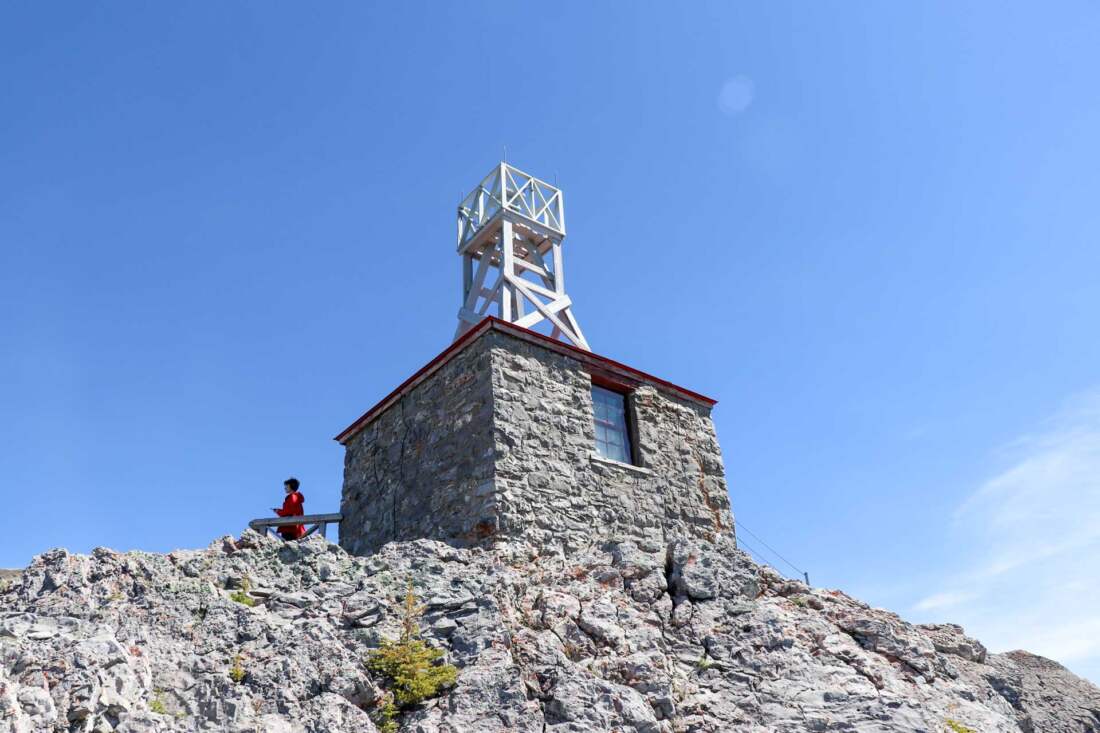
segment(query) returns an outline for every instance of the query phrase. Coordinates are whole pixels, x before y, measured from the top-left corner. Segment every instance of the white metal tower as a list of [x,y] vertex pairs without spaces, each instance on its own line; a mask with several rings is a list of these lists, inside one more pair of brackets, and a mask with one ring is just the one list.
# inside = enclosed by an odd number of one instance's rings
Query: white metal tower
[[496,303],[498,318],[526,328],[548,320],[554,338],[562,338],[587,351],[589,347],[571,310],[572,301],[565,292],[561,242],[566,235],[562,191],[503,162],[492,170],[458,206],[458,252],[463,261],[462,289],[463,302],[458,314],[457,338],[484,318]]

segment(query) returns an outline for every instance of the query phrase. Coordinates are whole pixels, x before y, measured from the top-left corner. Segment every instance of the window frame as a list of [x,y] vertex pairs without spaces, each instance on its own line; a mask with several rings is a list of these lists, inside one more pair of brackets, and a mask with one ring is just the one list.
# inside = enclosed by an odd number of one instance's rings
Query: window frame
[[[594,436],[593,449],[598,458],[640,468],[637,440],[636,419],[633,397],[633,390],[626,386],[593,376],[590,388]],[[597,390],[616,395],[622,398],[622,415],[623,423],[621,432],[625,445],[625,460],[605,454],[600,449],[600,441],[597,431],[597,426],[601,425],[619,432],[619,426],[597,418]]]

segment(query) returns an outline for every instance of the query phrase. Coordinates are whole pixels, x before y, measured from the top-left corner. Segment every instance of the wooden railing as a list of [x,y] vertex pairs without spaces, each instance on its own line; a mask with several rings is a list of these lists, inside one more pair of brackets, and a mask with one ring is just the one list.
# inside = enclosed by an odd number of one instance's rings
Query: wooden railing
[[269,530],[284,526],[305,525],[312,525],[304,536],[308,536],[319,530],[322,537],[328,537],[326,532],[328,524],[339,524],[342,519],[342,513],[324,514],[254,519],[249,522],[249,527],[262,534],[266,534]]

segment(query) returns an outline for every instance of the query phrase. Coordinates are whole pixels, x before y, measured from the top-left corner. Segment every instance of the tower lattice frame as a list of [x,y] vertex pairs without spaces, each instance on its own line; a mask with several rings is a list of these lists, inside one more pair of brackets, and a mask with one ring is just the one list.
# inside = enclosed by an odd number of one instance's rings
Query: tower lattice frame
[[[562,245],[566,232],[562,191],[503,162],[492,170],[458,206],[458,252],[462,259],[462,305],[459,310],[456,339],[489,314],[522,327],[530,328],[545,321],[549,323],[552,337],[563,339],[584,350],[591,350],[572,311],[572,301],[565,291]],[[494,304],[499,312],[491,314]]]

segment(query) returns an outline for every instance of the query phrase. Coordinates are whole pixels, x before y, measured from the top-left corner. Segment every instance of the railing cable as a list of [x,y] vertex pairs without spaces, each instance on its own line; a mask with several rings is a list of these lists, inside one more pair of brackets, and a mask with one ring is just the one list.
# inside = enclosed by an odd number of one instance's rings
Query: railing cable
[[[792,563],[772,547],[764,540],[760,536],[753,532],[739,520],[735,519],[736,525],[758,541],[769,550],[777,557],[793,569],[804,578],[807,585],[810,585],[808,575],[808,573]],[[760,555],[760,552],[753,551],[755,555]],[[741,539],[739,543],[744,541]]]
[[744,540],[739,538],[737,542],[739,548],[747,551],[758,563],[770,566],[772,565],[767,560],[765,556]]

